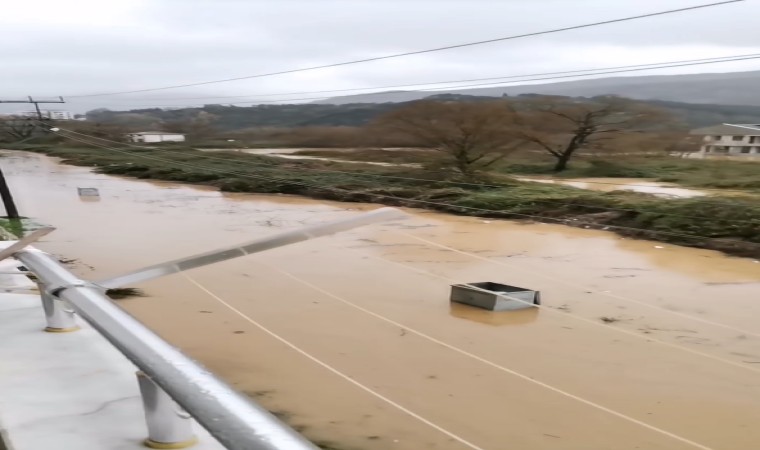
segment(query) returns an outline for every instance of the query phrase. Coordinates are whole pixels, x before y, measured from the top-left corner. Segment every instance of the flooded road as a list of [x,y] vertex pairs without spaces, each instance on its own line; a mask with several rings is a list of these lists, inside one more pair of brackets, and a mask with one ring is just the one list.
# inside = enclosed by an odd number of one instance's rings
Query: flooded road
[[[119,302],[144,323],[312,438],[340,449],[504,449],[537,450],[697,449],[728,450],[760,448],[760,285],[760,263],[707,251],[621,238],[611,233],[545,224],[529,224],[411,211],[411,220],[375,226],[239,259],[144,284],[148,296]],[[377,206],[326,202],[294,197],[220,193],[208,188],[124,179],[90,173],[86,168],[59,165],[42,155],[15,153],[1,160],[21,213],[58,227],[39,247],[79,261],[75,271],[91,280],[159,262],[300,226],[345,217]],[[448,303],[450,283],[493,281],[542,291],[543,308],[494,314]],[[98,187],[100,201],[81,201],[76,187]]]

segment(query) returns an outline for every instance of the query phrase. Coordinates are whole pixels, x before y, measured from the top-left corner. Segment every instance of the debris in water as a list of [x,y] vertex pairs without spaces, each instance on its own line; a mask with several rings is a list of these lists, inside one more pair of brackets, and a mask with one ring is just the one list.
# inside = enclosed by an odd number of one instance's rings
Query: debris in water
[[665,247],[657,245],[655,246],[654,247],[654,248],[658,249],[662,249]]
[[540,305],[540,292],[518,287],[492,282],[474,282],[476,283],[456,284],[451,286],[450,301],[464,304],[492,311],[501,311],[521,309]]
[[99,197],[99,192],[97,188],[79,188],[78,186],[77,191],[79,196],[82,197]]
[[114,288],[106,290],[106,295],[110,298],[114,300],[118,300],[133,297],[141,297],[145,296],[144,291],[136,288]]

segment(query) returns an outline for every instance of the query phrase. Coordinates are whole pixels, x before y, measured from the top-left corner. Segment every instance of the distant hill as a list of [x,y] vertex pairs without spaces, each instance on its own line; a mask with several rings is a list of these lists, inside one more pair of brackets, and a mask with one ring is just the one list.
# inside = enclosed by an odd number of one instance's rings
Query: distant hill
[[[657,100],[688,103],[760,106],[760,71],[716,73],[622,77],[615,77],[570,81],[553,83],[457,90],[436,91],[436,93],[452,93],[470,95],[499,97],[504,95],[511,96],[530,93],[579,97],[592,97],[602,95],[615,95],[642,100]],[[415,91],[393,91],[371,94],[363,94],[335,97],[315,102],[321,104],[369,103],[401,102],[421,99],[433,94],[429,91]]]
[[[381,103],[313,104],[279,105],[261,105],[246,107],[215,105],[207,105],[203,107],[165,110],[157,108],[126,111],[112,111],[105,109],[94,110],[87,113],[87,120],[98,123],[123,125],[131,129],[140,131],[158,129],[177,122],[192,120],[203,114],[214,117],[212,124],[216,130],[224,132],[256,127],[347,126],[360,126],[368,123],[382,114],[400,107],[405,103]],[[695,104],[671,101],[654,100],[646,102],[672,112],[686,127],[695,128],[720,123],[760,123],[760,106],[708,104]],[[437,94],[426,98],[450,101],[491,101],[494,97],[453,94]],[[535,94],[525,94],[512,98],[513,101],[520,101]],[[581,101],[589,98],[575,98]]]

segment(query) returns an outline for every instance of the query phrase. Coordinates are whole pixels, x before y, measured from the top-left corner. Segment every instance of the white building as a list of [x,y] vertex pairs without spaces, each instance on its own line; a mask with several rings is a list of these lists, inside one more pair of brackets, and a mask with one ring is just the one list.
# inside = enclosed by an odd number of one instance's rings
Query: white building
[[170,142],[185,142],[185,135],[180,133],[176,133],[156,131],[147,131],[145,132],[128,133],[127,138],[132,142],[149,143]]
[[[41,117],[56,120],[74,120],[74,115],[70,111],[60,110],[40,110]],[[26,111],[22,111],[14,115],[25,117],[37,117],[37,112],[34,110],[30,110]]]
[[704,136],[702,145],[699,152],[693,156],[702,158],[713,157],[731,157],[731,159],[748,158],[760,158],[760,124],[722,124],[694,130],[690,133]]

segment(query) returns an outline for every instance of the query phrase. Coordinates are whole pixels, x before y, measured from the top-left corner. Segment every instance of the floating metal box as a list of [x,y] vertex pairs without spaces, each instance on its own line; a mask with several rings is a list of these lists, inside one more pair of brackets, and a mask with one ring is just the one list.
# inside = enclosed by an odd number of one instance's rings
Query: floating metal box
[[478,282],[474,283],[452,285],[450,301],[460,303],[492,311],[501,311],[522,309],[533,307],[533,305],[540,305],[540,292],[523,288],[492,282]]
[[77,188],[78,195],[81,197],[99,197],[99,192],[97,188]]

